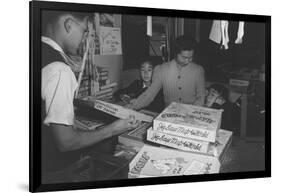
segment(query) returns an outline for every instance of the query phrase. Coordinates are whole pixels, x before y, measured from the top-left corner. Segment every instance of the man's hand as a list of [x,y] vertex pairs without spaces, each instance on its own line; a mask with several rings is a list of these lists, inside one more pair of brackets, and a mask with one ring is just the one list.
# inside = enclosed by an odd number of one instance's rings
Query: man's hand
[[111,134],[115,135],[125,132],[125,131],[133,129],[139,126],[140,125],[140,121],[136,120],[134,116],[131,116],[127,119],[121,119],[114,121],[116,122],[111,123],[112,129],[113,127],[113,133]]

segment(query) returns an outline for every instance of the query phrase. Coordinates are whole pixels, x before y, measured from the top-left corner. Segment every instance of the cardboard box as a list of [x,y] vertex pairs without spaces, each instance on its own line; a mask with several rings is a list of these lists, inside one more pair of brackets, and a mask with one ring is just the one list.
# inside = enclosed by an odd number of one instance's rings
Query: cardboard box
[[[216,139],[216,142],[212,143],[209,144],[209,147],[207,153],[195,152],[190,152],[192,153],[201,154],[204,156],[214,157],[222,164],[224,160],[226,153],[230,147],[232,142],[232,138],[233,132],[226,130],[220,129],[218,132]],[[168,149],[170,147],[162,146],[160,147],[162,148],[166,148]],[[180,150],[178,151],[182,151],[184,150]]]
[[217,131],[220,127],[222,111],[224,110],[219,110],[208,108],[191,105],[183,104],[172,102],[167,108],[154,119],[153,124],[153,128],[154,130],[173,135],[204,141],[215,142]]
[[178,136],[167,134],[159,131],[153,130],[151,127],[147,132],[147,140],[152,142],[167,146],[185,151],[198,152],[203,153],[207,153],[209,146],[209,142],[191,139],[189,138],[185,138]]
[[138,150],[142,148],[144,146],[146,138],[147,130],[151,125],[151,123],[145,122],[143,122],[140,126],[133,130],[132,131],[126,132],[118,136],[118,142],[122,144],[127,146],[131,146],[138,149]]
[[130,163],[129,166],[129,172],[128,174],[129,178],[148,177],[176,176],[185,175],[210,174],[214,173],[218,173],[220,168],[220,162],[215,158],[210,156],[206,156],[199,154],[180,151],[172,149],[168,149],[144,145],[142,148]]
[[119,118],[126,119],[130,117],[130,116],[134,116],[136,120],[138,120],[146,122],[152,122],[153,118],[153,117],[143,114],[133,110],[122,107],[122,106],[106,102],[99,100],[95,100],[94,108]]

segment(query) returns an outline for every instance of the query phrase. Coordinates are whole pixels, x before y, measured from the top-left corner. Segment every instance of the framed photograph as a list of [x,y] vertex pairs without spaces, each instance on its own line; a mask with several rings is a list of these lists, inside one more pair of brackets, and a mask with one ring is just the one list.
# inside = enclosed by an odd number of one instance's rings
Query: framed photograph
[[53,191],[132,186],[252,178],[262,178],[271,176],[271,50],[271,16],[163,9],[39,1],[30,1],[30,167],[30,192]]

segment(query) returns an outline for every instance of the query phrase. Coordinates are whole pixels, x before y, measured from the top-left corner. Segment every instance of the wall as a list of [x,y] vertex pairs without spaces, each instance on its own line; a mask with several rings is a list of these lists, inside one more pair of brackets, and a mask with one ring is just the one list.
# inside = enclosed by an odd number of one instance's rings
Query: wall
[[[95,62],[98,66],[107,67],[109,71],[109,77],[112,83],[113,82],[117,82],[119,86],[120,84],[120,77],[122,69],[122,68],[123,55],[96,55],[95,58]],[[114,27],[120,27],[121,29],[121,15],[119,14],[114,14],[114,21],[115,19]],[[117,89],[116,87],[115,89]]]
[[128,86],[135,80],[140,77],[139,72],[140,71],[136,68],[137,69],[132,69],[121,72],[122,77],[120,83],[120,88],[124,88]]

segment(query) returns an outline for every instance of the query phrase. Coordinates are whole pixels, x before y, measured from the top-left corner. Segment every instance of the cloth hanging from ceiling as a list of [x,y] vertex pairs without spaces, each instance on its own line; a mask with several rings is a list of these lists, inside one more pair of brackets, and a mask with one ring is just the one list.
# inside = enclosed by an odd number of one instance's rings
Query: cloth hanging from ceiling
[[245,22],[244,21],[240,21],[239,23],[237,35],[237,39],[235,41],[236,44],[242,44],[243,42],[244,30],[244,26]]
[[[214,20],[212,25],[211,30],[209,35],[209,39],[213,41],[218,44],[221,44],[221,48],[226,49],[226,51],[229,47],[228,44],[230,40],[228,31],[230,23],[226,20]],[[244,29],[245,22],[243,21],[239,21],[239,23],[237,33],[237,37],[235,41],[235,44],[241,44],[243,43]]]

